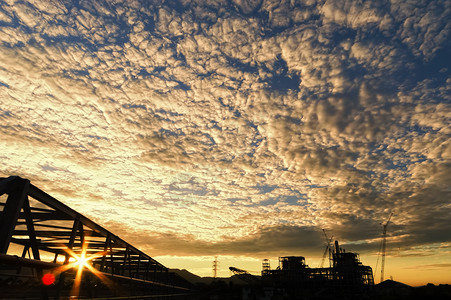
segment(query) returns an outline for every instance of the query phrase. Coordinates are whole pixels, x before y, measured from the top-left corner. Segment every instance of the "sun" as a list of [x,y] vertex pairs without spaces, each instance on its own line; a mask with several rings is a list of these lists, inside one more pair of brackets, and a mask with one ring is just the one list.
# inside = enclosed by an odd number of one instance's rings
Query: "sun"
[[71,296],[79,297],[81,278],[82,280],[82,274],[85,269],[88,270],[96,276],[103,282],[108,285],[112,284],[110,280],[102,273],[93,267],[89,262],[94,259],[105,255],[106,254],[105,250],[88,256],[87,253],[88,243],[84,242],[83,241],[80,255],[74,252],[74,251],[68,248],[64,250],[70,257],[70,260],[74,259],[75,261],[69,263],[57,268],[55,271],[57,273],[62,273],[70,269],[76,269],[76,273],[74,282],[71,293]]
[[88,268],[88,262],[94,258],[96,257],[86,257],[86,253],[87,252],[83,251],[80,257],[74,257],[76,258],[76,262],[74,262],[74,267],[78,266],[78,268],[79,270],[84,268]]

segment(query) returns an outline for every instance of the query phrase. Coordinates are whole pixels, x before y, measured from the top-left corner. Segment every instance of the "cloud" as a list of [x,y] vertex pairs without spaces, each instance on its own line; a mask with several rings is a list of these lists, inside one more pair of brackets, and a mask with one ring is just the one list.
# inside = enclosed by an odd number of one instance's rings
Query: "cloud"
[[[211,255],[219,253],[238,255],[314,252],[322,245],[321,229],[325,228],[343,242],[369,252],[377,250],[381,223],[393,212],[390,236],[394,244],[410,249],[448,241],[449,190],[450,128],[449,84],[451,80],[448,54],[449,6],[445,0],[421,6],[417,1],[384,3],[337,1],[313,2],[235,1],[225,4],[213,1],[166,3],[95,1],[14,3],[0,5],[0,120],[2,176],[17,175],[32,179],[33,183],[122,236],[130,227],[139,238],[138,243],[161,255],[170,250],[181,255]],[[125,216],[117,222],[117,214]]]
[[[143,248],[155,256],[171,253],[181,256],[210,256],[220,253],[224,255],[241,256],[239,255],[264,257],[267,256],[277,256],[283,251],[288,255],[301,253],[318,255],[323,249],[323,243],[321,237],[322,233],[312,228],[305,228],[286,226],[278,226],[276,227],[262,229],[257,232],[238,238],[230,238],[222,241],[214,242],[209,242],[197,240],[193,234],[186,235],[168,232],[164,233],[158,232],[151,232],[146,235],[139,234],[135,236],[134,240],[139,241]],[[312,245],[311,240],[317,241]],[[166,249],[164,252],[159,249]]]
[[414,54],[419,55],[423,55],[429,59],[440,48],[440,44],[443,43],[446,38],[450,33],[450,24],[436,21],[448,17],[450,13],[449,8],[449,4],[445,2],[429,3],[425,6],[418,6],[415,2],[405,3],[401,1],[395,1],[392,7],[393,15],[397,16],[397,21],[401,23],[400,30],[400,37],[405,44],[410,47]]
[[451,264],[447,263],[444,263],[440,264],[433,264],[421,265],[405,267],[407,269],[416,269],[420,268],[425,269],[439,270],[444,268],[448,268],[451,267]]
[[372,26],[381,22],[383,13],[383,5],[378,3],[366,2],[338,1],[331,1],[329,0],[320,8],[324,16],[324,22],[333,22],[343,26],[348,26],[355,29],[359,29],[363,27]]

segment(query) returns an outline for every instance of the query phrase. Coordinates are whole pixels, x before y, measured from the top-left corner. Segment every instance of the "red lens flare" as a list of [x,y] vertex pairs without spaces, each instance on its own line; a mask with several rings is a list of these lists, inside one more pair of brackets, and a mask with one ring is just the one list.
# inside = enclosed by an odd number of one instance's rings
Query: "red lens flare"
[[42,278],[42,283],[45,285],[50,285],[54,283],[55,281],[55,276],[53,274],[49,273],[45,274]]

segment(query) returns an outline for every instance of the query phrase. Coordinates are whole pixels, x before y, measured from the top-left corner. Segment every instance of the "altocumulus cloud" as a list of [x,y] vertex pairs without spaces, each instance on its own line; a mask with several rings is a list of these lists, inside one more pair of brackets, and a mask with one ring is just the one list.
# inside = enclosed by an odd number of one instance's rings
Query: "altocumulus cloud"
[[350,244],[366,241],[368,251],[375,251],[380,223],[394,212],[391,240],[406,251],[450,242],[450,163],[451,5],[450,1],[281,1],[17,1],[0,1],[0,145],[3,176],[19,174],[87,215],[125,235],[133,234],[142,246],[159,254],[189,255],[278,253],[282,250],[316,252],[321,246],[321,227],[331,230],[335,236]]

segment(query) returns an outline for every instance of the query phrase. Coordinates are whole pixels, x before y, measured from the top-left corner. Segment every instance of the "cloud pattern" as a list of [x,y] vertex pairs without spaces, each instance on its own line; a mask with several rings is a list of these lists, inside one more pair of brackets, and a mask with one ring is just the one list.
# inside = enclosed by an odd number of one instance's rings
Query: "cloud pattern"
[[390,241],[407,255],[419,248],[450,249],[450,240],[451,74],[451,3],[447,1],[394,0],[390,1],[279,1],[271,0],[239,1],[120,1],[18,1],[0,1],[0,155],[2,176],[19,174],[81,212],[127,236],[136,236],[136,243],[158,255],[166,255],[169,248],[173,255],[250,255],[279,253],[283,250],[317,252],[322,246],[322,227],[349,244],[366,242],[360,249],[377,250],[380,224],[393,212]]

